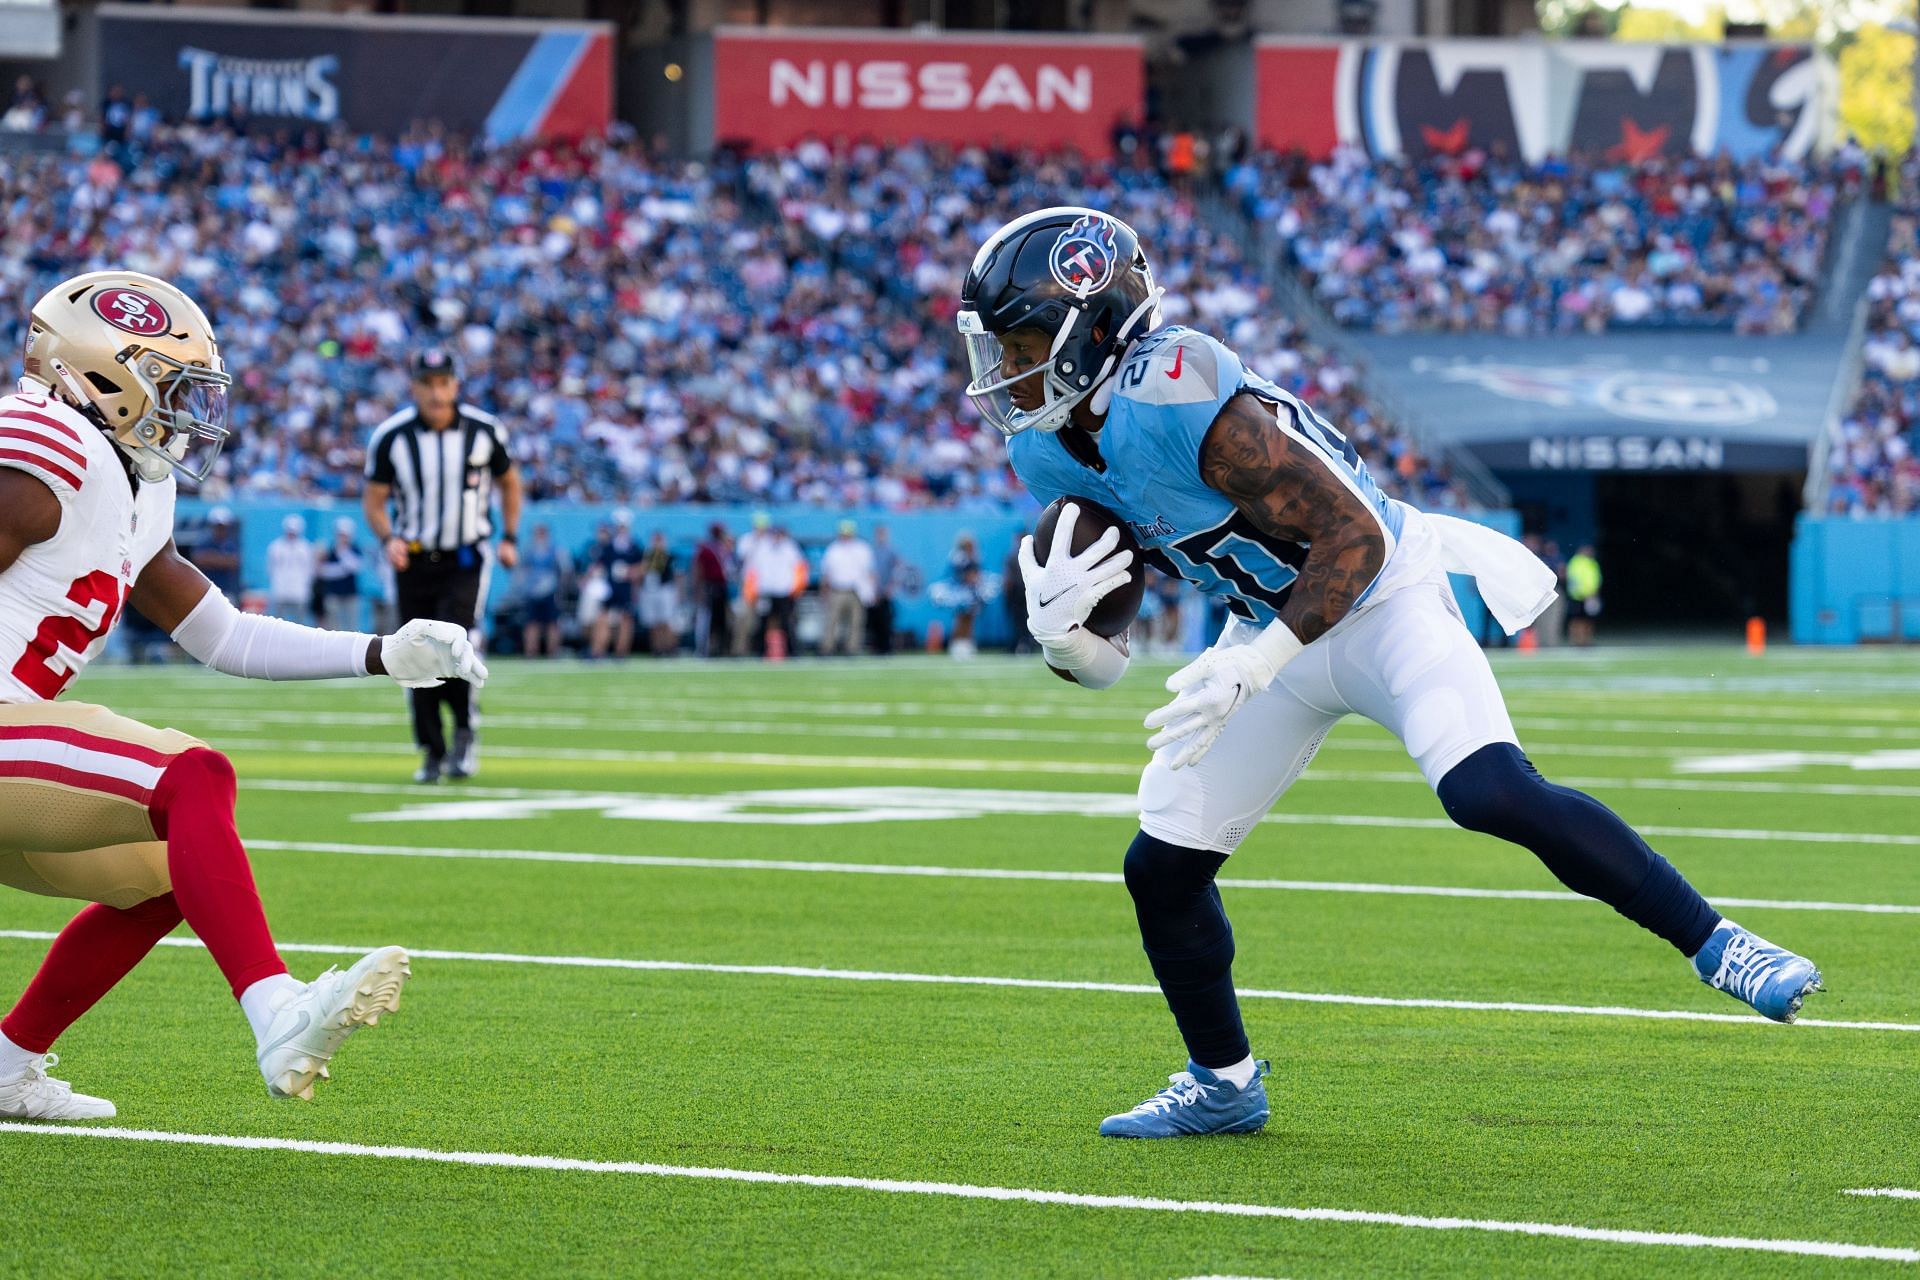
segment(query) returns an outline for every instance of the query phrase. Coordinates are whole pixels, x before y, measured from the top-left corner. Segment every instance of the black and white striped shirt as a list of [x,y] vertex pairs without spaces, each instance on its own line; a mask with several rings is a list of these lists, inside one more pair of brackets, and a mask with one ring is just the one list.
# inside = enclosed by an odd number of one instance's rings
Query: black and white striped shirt
[[395,414],[376,427],[368,447],[366,476],[369,481],[392,486],[393,534],[426,550],[453,550],[485,541],[492,532],[490,511],[494,482],[511,468],[506,429],[497,418],[466,403],[459,404],[454,424],[439,432],[424,425],[413,405]]

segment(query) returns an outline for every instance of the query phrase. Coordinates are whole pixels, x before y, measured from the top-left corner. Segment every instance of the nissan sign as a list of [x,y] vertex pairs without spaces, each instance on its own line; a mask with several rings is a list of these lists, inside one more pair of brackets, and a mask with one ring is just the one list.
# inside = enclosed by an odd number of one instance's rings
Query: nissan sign
[[867,32],[781,31],[722,28],[714,36],[716,138],[760,149],[785,147],[807,138],[897,142],[920,140],[962,145],[1000,143],[1047,150],[1070,147],[1088,154],[1106,154],[1115,121],[1140,115],[1144,81],[1141,44],[1132,38],[929,37]]

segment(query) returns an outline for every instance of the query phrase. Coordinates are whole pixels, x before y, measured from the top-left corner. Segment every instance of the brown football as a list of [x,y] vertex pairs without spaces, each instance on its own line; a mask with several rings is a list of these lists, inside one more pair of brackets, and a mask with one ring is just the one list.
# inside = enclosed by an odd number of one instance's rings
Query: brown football
[[1044,509],[1034,531],[1035,556],[1043,565],[1053,544],[1056,526],[1063,508],[1070,503],[1079,506],[1079,515],[1074,525],[1071,549],[1076,555],[1093,543],[1110,527],[1117,527],[1121,533],[1115,550],[1130,550],[1134,557],[1129,573],[1129,581],[1110,593],[1096,605],[1085,624],[1094,634],[1111,639],[1123,635],[1137,616],[1145,591],[1145,566],[1140,545],[1124,522],[1107,509],[1085,498],[1069,497],[1056,500]]

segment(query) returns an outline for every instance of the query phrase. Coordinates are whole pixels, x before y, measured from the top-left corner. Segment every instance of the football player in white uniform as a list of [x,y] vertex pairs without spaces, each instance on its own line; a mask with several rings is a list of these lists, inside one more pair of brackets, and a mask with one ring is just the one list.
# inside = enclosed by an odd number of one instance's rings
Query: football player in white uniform
[[0,400],[0,884],[90,902],[62,932],[25,992],[0,1024],[0,1116],[46,1119],[111,1118],[116,1108],[48,1076],[53,1042],[183,920],[195,930],[229,983],[256,1038],[256,1059],[271,1095],[307,1097],[348,1034],[397,1007],[409,957],[393,946],[307,984],[292,978],[277,953],[236,827],[234,770],[225,756],[184,733],[148,727],[96,706],[55,700],[101,648],[126,605],[141,611],[197,660],[221,672],[258,679],[309,679],[384,674],[409,687],[487,675],[462,625],[422,620],[386,637],[323,630],[241,612],[176,550],[172,535],[176,471],[203,480],[223,444],[228,375],[206,316],[186,294],[163,281],[129,271],[77,275],[42,297],[33,309],[19,390]]

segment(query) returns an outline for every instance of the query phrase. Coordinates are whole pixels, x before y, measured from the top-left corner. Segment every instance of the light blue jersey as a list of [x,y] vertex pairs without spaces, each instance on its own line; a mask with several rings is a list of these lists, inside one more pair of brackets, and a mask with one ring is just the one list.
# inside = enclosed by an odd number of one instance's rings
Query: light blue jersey
[[1421,519],[1415,510],[1382,494],[1347,438],[1296,397],[1246,369],[1233,351],[1207,335],[1183,326],[1166,326],[1134,342],[1114,380],[1114,394],[1097,441],[1099,467],[1076,457],[1060,434],[1029,431],[1009,439],[1009,459],[1015,473],[1039,501],[1075,496],[1092,500],[1124,519],[1158,568],[1191,582],[1205,594],[1225,597],[1233,611],[1262,625],[1272,620],[1284,604],[1309,547],[1262,533],[1225,496],[1202,481],[1199,464],[1202,443],[1216,416],[1233,396],[1245,390],[1276,407],[1276,427],[1308,442],[1338,477],[1377,512],[1388,544],[1388,559],[1369,594],[1395,573],[1394,556],[1410,523]]

